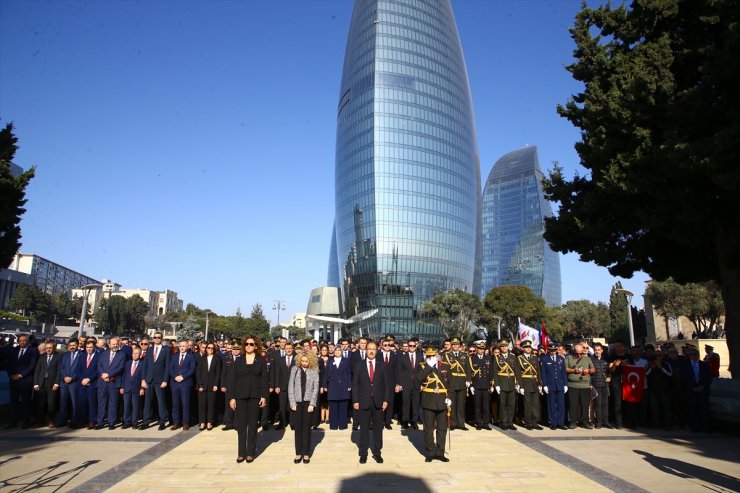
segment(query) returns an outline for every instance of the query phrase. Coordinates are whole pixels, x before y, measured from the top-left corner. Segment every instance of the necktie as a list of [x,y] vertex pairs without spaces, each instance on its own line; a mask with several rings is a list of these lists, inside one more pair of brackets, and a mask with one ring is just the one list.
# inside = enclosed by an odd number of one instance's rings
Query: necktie
[[47,358],[47,366],[49,365],[52,358],[52,357],[50,354]]
[[86,367],[87,368],[89,368],[91,362],[92,356],[92,354],[88,354],[87,358]]
[[139,361],[134,361],[131,368],[131,376],[133,377],[135,373],[138,362]]
[[18,359],[22,358],[25,351],[25,348],[21,348],[21,351],[20,349]]
[[153,356],[153,360],[156,361],[158,356],[159,350],[159,346],[155,346]]
[[415,366],[415,359],[413,351],[411,354],[410,352],[411,365],[412,370]]
[[361,359],[364,360],[365,360],[365,352],[363,351],[361,351]]
[[371,383],[373,382],[374,378],[374,362],[373,360],[369,360],[370,366],[369,375]]
[[74,367],[74,364],[77,352],[76,351],[71,353],[71,361],[70,366]]
[[289,367],[290,365],[290,357],[288,356],[286,356],[286,367]]
[[385,353],[385,364],[388,364],[389,362],[389,354],[387,353]]
[[343,356],[343,357],[347,358],[345,357],[348,357],[348,352],[346,351],[344,351]]
[[181,353],[179,364],[179,366],[182,366],[184,358],[184,354]]
[[110,353],[109,365],[110,364],[111,364],[115,356],[115,354],[112,350]]

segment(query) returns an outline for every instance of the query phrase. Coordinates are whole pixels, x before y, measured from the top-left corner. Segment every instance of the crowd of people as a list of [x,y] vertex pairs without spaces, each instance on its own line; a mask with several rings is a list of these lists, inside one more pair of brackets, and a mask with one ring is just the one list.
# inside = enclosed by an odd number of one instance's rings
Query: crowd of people
[[584,340],[569,347],[559,343],[535,349],[530,341],[500,340],[489,346],[483,341],[467,345],[457,338],[445,340],[440,346],[422,345],[416,337],[400,342],[390,335],[376,341],[363,337],[353,342],[344,338],[336,343],[308,340],[293,342],[283,338],[262,342],[254,336],[240,341],[180,341],[166,345],[161,332],[135,339],[112,337],[107,340],[85,337],[69,340],[65,351],[59,352],[53,339],[34,345],[25,334],[0,351],[0,363],[10,379],[10,418],[6,428],[38,426],[101,429],[121,428],[187,430],[195,426],[202,431],[237,429],[239,462],[252,462],[256,455],[256,437],[260,430],[291,428],[295,431],[295,463],[311,462],[311,430],[326,424],[330,430],[359,430],[358,451],[361,464],[367,461],[369,449],[374,460],[382,462],[382,431],[393,429],[394,422],[403,429],[425,430],[426,460],[443,460],[447,429],[490,431],[492,426],[515,431],[515,424],[530,430],[587,428],[685,427],[694,431],[709,430],[709,396],[712,378],[719,376],[719,358],[708,345],[704,360],[695,345],[627,346],[618,340],[606,346]]

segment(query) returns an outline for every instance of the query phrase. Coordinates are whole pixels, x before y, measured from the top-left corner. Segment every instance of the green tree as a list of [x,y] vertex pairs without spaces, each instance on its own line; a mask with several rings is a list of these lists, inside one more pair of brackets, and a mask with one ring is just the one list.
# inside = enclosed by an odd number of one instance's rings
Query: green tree
[[0,268],[8,267],[20,247],[21,232],[20,225],[21,216],[27,211],[24,207],[27,201],[25,197],[25,190],[28,184],[35,174],[35,166],[16,177],[12,175],[11,168],[11,163],[17,149],[17,139],[13,132],[13,123],[8,123],[0,132]]
[[502,317],[502,336],[512,333],[516,334],[518,330],[518,318],[521,317],[522,321],[527,321],[531,325],[547,319],[548,312],[544,299],[533,292],[525,286],[513,285],[493,287],[486,295],[483,301],[484,311],[484,318],[489,328],[496,327],[496,317]]
[[459,289],[448,291],[442,291],[437,293],[420,307],[419,311],[422,318],[433,319],[442,330],[446,337],[450,338],[455,337],[469,341],[474,336],[469,329],[471,323],[476,325],[480,323],[482,311],[482,305],[477,296]]
[[652,304],[663,317],[675,317],[684,316],[690,320],[698,333],[710,334],[714,329],[724,311],[724,307],[720,291],[716,284],[712,282],[679,284],[670,278],[664,282],[652,281],[646,291],[646,295]]
[[629,278],[640,269],[659,281],[672,277],[678,282],[716,281],[720,285],[726,308],[726,332],[732,367],[737,367],[740,349],[740,217],[740,184],[737,161],[740,150],[740,37],[737,0],[640,0],[628,6],[590,8],[585,4],[577,15],[571,33],[576,45],[575,62],[566,69],[585,87],[557,111],[581,130],[581,140],[575,146],[586,173],[568,180],[557,165],[544,184],[546,199],[559,203],[559,216],[546,219],[545,237],[558,252],[577,252],[582,260],[608,267],[611,274]]
[[125,331],[130,332],[141,332],[145,327],[145,318],[149,310],[149,304],[140,296],[136,294],[126,299],[125,312]]
[[[74,307],[70,294],[66,292],[60,292],[53,295],[52,298],[53,313],[57,316],[57,322],[72,320],[75,318]],[[79,317],[81,310],[77,314]]]
[[264,341],[269,337],[270,331],[270,326],[269,322],[264,315],[261,304],[258,303],[253,305],[250,317],[245,320],[246,324],[246,335],[252,335],[258,337],[260,341]]
[[119,334],[126,329],[126,319],[127,309],[126,298],[119,295],[112,295],[109,297],[102,299],[99,307],[95,314],[95,321],[99,329],[108,335],[114,335]]
[[31,286],[21,285],[16,290],[15,294],[9,301],[9,308],[24,315],[30,315],[36,320],[42,322],[49,322],[53,320],[54,310],[54,305],[51,296],[47,294],[35,285]]
[[201,327],[194,316],[190,314],[177,332],[176,337],[178,341],[183,340],[198,340],[201,336]]
[[240,309],[237,309],[236,315],[226,317],[225,326],[224,328],[226,333],[231,337],[241,340],[248,335],[248,329],[246,320],[242,315]]
[[618,291],[624,288],[619,280],[612,288],[610,294],[609,312],[610,320],[610,334],[612,340],[620,340],[629,344],[628,319],[627,311],[628,303],[625,293]]
[[600,302],[596,304],[588,300],[572,300],[566,302],[561,309],[561,319],[567,336],[590,339],[601,336],[609,330],[610,324],[609,310],[606,304]]

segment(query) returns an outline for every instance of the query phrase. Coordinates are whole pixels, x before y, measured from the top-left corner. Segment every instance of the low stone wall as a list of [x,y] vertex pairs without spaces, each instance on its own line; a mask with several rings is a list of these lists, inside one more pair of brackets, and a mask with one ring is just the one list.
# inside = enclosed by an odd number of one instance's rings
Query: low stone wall
[[714,378],[712,383],[710,399],[710,413],[713,420],[729,423],[740,424],[740,380],[735,380],[727,378]]

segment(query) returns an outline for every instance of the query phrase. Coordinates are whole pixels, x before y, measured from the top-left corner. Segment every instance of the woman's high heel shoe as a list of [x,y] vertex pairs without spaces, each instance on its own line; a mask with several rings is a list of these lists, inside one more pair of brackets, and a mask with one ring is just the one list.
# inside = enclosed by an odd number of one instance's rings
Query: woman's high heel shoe
[[245,459],[242,457],[237,457],[236,460],[237,463],[241,463],[244,462]]

